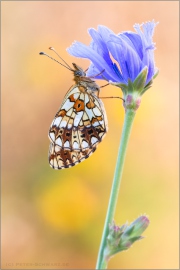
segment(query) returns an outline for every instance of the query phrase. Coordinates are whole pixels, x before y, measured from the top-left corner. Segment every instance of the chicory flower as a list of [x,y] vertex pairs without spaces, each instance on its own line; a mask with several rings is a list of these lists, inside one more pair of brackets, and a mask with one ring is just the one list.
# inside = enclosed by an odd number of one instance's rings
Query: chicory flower
[[[113,82],[117,84],[123,84],[128,85],[128,81],[134,82],[140,73],[145,69],[147,69],[147,74],[144,87],[148,85],[148,84],[153,78],[157,74],[158,70],[155,65],[154,57],[154,53],[155,45],[152,39],[155,27],[158,24],[153,21],[152,22],[148,22],[141,25],[136,23],[134,26],[135,32],[128,31],[117,34],[117,35],[113,33],[113,31],[106,27],[101,25],[99,26],[97,31],[92,28],[89,29],[89,33],[92,37],[92,41],[89,46],[83,44],[83,43],[76,41],[67,50],[70,54],[77,57],[86,58],[92,61],[87,73],[87,76],[93,76],[98,79],[102,79],[104,78],[108,81]],[[96,77],[96,75],[101,72],[103,73]]]

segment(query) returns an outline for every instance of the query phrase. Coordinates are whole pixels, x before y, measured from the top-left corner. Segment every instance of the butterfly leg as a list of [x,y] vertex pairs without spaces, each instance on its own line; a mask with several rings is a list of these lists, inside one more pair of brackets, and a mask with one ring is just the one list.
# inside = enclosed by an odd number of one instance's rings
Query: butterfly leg
[[97,92],[97,96],[99,99],[100,90],[100,88]]
[[123,100],[124,103],[125,101],[123,98],[119,97],[115,96],[117,97],[113,96],[108,96],[110,97],[98,97],[101,99],[113,98],[117,98]]
[[99,87],[101,88],[105,87],[109,85],[109,83],[106,84],[102,86]]

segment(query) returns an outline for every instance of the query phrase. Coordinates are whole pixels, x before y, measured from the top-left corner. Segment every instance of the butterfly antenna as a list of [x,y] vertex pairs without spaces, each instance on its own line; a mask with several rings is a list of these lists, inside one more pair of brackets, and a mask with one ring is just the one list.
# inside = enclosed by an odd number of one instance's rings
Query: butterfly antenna
[[50,56],[44,52],[41,52],[38,54],[43,55],[44,55],[48,57],[59,64],[71,71],[73,71],[73,69],[68,66],[65,65],[60,62],[54,58]]
[[66,65],[68,67],[72,70],[72,69],[64,59],[62,58],[61,57],[56,51],[53,47],[49,47],[49,49],[55,52],[56,54]]

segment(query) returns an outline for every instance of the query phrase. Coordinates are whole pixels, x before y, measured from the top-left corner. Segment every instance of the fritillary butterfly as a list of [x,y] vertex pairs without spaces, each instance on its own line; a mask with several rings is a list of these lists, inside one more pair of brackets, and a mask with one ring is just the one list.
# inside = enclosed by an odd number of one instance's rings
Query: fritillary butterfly
[[[50,140],[49,155],[49,164],[54,169],[60,169],[69,168],[78,164],[87,158],[93,153],[94,153],[99,143],[101,142],[108,130],[108,126],[106,114],[103,104],[99,97],[100,88],[96,83],[96,82],[89,77],[87,77],[85,71],[73,62],[73,69],[57,54],[54,48],[50,47],[51,50],[54,50],[57,55],[64,61],[66,65],[65,67],[69,69],[73,72],[75,84],[69,90],[65,96],[61,106],[51,124],[48,135]],[[43,54],[51,58],[51,57],[42,52],[39,54]],[[64,66],[63,64],[52,58],[54,60]]]

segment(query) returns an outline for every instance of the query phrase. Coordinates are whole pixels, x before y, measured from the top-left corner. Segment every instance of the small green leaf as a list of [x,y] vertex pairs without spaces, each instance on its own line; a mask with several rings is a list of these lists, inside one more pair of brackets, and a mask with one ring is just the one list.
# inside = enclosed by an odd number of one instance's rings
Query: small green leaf
[[131,93],[133,93],[135,89],[134,88],[133,82],[129,79],[128,80],[128,94]]
[[124,95],[126,95],[128,91],[128,86],[126,84],[120,83],[112,83],[112,85],[114,85],[120,88],[121,88],[122,91]]
[[143,91],[145,84],[147,76],[148,70],[148,69],[146,66],[136,78],[134,82],[133,83],[135,91],[138,91],[141,95],[142,90]]
[[134,225],[132,226],[130,225],[124,232],[125,235],[127,236],[131,236],[133,232],[135,226]]
[[157,71],[153,77],[154,80],[158,75],[159,73],[159,70],[157,70]]

